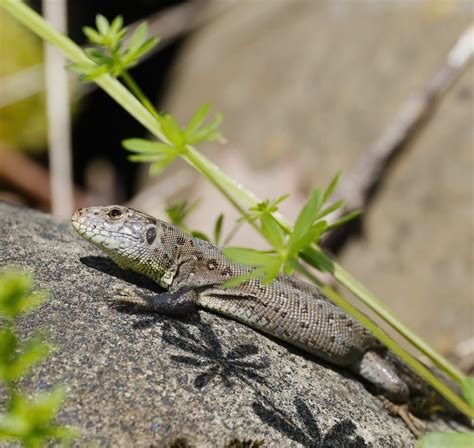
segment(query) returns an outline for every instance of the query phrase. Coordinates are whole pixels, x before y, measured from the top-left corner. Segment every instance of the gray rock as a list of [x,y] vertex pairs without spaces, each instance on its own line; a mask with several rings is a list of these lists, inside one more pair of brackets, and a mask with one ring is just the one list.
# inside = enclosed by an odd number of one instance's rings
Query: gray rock
[[97,250],[77,236],[69,224],[39,212],[0,203],[0,267],[15,266],[34,273],[38,287],[50,289],[51,298],[44,306],[24,318],[21,327],[26,335],[40,328],[46,328],[57,349],[53,356],[36,367],[23,386],[29,392],[44,390],[63,383],[68,389],[68,397],[59,416],[59,421],[79,428],[81,432],[80,446],[91,443],[101,446],[178,446],[176,439],[184,439],[193,447],[222,447],[234,440],[263,441],[263,446],[276,447],[308,446],[315,447],[389,447],[412,446],[415,440],[401,421],[388,415],[375,397],[368,392],[359,380],[344,372],[328,366],[296,349],[270,338],[236,322],[202,311],[186,319],[178,319],[149,314],[139,314],[129,309],[116,310],[106,304],[115,287],[147,286],[143,279],[123,273]]

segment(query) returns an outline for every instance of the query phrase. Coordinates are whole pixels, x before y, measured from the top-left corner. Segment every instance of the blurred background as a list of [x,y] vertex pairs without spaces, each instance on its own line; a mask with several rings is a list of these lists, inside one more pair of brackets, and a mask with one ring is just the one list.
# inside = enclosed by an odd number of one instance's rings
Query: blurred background
[[[473,316],[474,212],[473,196],[474,114],[473,28],[474,4],[472,0],[231,0],[161,1],[157,0],[69,1],[67,8],[68,35],[80,45],[86,44],[81,27],[93,25],[98,12],[110,20],[121,14],[128,25],[147,19],[152,34],[162,37],[159,46],[130,72],[159,110],[169,112],[181,123],[186,123],[201,104],[208,101],[225,116],[222,131],[229,143],[201,145],[200,149],[222,169],[260,197],[274,199],[289,192],[290,197],[280,205],[283,215],[293,220],[313,188],[325,186],[338,171],[344,172],[338,195],[348,199],[350,207],[364,209],[363,218],[327,240],[325,246],[351,274],[384,300],[403,321],[466,369],[474,364]],[[129,162],[120,141],[132,137],[147,138],[147,132],[93,83],[85,84],[70,72],[69,81],[71,124],[70,135],[74,200],[53,209],[57,215],[68,216],[72,208],[96,204],[125,203],[167,220],[166,208],[184,202],[197,205],[187,219],[187,226],[210,234],[219,213],[224,213],[224,234],[232,228],[237,215],[215,190],[180,160],[156,177],[149,177],[147,167]],[[0,199],[50,212],[55,202],[50,186],[51,180],[48,129],[64,126],[62,118],[47,113],[43,43],[0,9]],[[250,229],[242,228],[231,243],[264,249],[265,245]],[[29,1],[30,5],[42,13],[41,1]]]

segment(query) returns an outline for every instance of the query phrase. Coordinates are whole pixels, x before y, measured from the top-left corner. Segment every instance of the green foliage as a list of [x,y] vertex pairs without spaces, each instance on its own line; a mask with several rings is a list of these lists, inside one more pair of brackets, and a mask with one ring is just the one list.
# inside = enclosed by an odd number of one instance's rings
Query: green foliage
[[116,78],[120,77],[130,89],[140,102],[144,105],[157,121],[163,134],[163,142],[153,142],[141,139],[128,139],[123,142],[123,146],[134,154],[129,157],[130,161],[151,163],[150,174],[157,174],[173,162],[176,156],[186,154],[188,145],[192,145],[205,141],[225,141],[219,131],[219,127],[222,121],[222,114],[217,114],[212,121],[206,122],[210,111],[210,104],[206,103],[199,107],[187,126],[181,127],[172,115],[165,113],[160,115],[129,74],[127,70],[137,64],[140,58],[154,47],[159,42],[157,37],[148,37],[148,28],[145,22],[141,24],[131,36],[126,46],[124,40],[128,33],[128,29],[123,26],[123,20],[121,16],[116,17],[110,24],[103,15],[97,15],[96,20],[96,29],[85,26],[83,30],[91,46],[84,51],[92,63],[74,63],[69,65],[70,69],[80,72],[85,80],[93,80],[104,74],[108,74]]
[[[202,232],[190,229],[185,222],[188,216],[195,210],[199,203],[199,199],[191,204],[184,200],[173,203],[168,206],[165,211],[170,222],[184,230],[184,231],[197,238],[207,241],[212,241],[207,235]],[[221,237],[224,217],[221,213],[217,218],[214,227],[214,240],[215,244],[219,244]]]
[[416,444],[416,448],[448,448],[446,447],[455,448],[472,448],[474,445],[474,434],[469,433],[449,432],[434,432],[425,435],[418,440]]
[[85,80],[93,80],[101,75],[108,73],[115,77],[122,76],[125,70],[134,66],[138,63],[140,58],[154,47],[158,43],[159,39],[155,37],[148,38],[148,28],[146,22],[142,23],[130,37],[127,48],[124,44],[124,39],[128,33],[128,28],[123,27],[123,20],[121,16],[116,17],[110,24],[103,15],[97,15],[96,20],[96,29],[89,27],[84,27],[83,30],[89,42],[93,47],[85,49],[85,53],[93,63],[89,64],[83,63],[75,63],[68,66],[69,68],[82,74]]
[[216,245],[220,245],[221,240],[222,228],[224,220],[224,215],[220,214],[216,220],[215,222],[214,229],[214,242]]
[[238,222],[248,221],[249,222],[253,222],[257,220],[264,214],[270,214],[274,212],[278,211],[278,204],[285,200],[289,195],[287,194],[280,197],[273,201],[271,201],[268,199],[258,203],[257,205],[249,208],[249,213],[246,215],[239,218]]
[[472,408],[474,408],[474,377],[468,377],[463,381],[462,388],[463,396]]
[[258,276],[263,277],[262,282],[266,285],[276,278],[281,271],[290,276],[298,266],[300,254],[319,241],[324,232],[358,216],[358,212],[347,215],[332,225],[328,225],[323,218],[344,205],[343,201],[339,201],[324,207],[336,187],[341,174],[337,174],[322,194],[319,189],[315,189],[309,199],[300,212],[291,231],[282,227],[272,214],[278,210],[278,205],[288,196],[282,196],[274,201],[266,200],[251,208],[245,219],[252,222],[260,220],[260,230],[262,234],[272,247],[272,251],[262,252],[244,248],[224,248],[224,253],[231,261],[257,267],[252,273],[226,283],[228,287]]
[[186,229],[185,221],[192,212],[198,207],[199,201],[191,203],[185,200],[173,203],[168,206],[165,211],[171,223],[181,228]]
[[185,221],[189,215],[191,213],[195,210],[199,203],[199,200],[196,201],[190,204],[185,200],[183,201],[179,201],[169,205],[165,211],[170,221],[170,222],[184,230],[186,232],[195,237],[206,241],[210,241],[207,235],[201,232],[192,230],[185,224]]
[[222,120],[222,115],[218,114],[210,123],[204,124],[209,113],[210,105],[207,103],[200,107],[191,119],[187,126],[181,127],[177,121],[169,114],[154,115],[161,127],[162,131],[169,143],[152,142],[148,140],[135,138],[127,139],[122,142],[124,148],[136,154],[129,156],[129,160],[137,162],[142,162],[151,163],[150,172],[151,176],[157,174],[169,165],[177,156],[185,154],[187,150],[187,146],[206,141],[215,141],[224,142],[225,140],[219,132],[218,128]]
[[146,162],[151,163],[150,170],[151,175],[157,174],[174,161],[178,154],[174,148],[168,144],[146,140],[145,139],[131,138],[132,139],[127,139],[122,142],[124,148],[135,154],[129,156],[128,159],[135,162]]
[[35,364],[41,361],[51,353],[53,348],[46,340],[43,334],[37,333],[26,340],[22,340],[18,337],[16,329],[16,320],[23,315],[39,307],[46,301],[48,296],[45,291],[32,291],[33,279],[30,275],[12,271],[4,271],[0,276],[0,381],[5,384],[8,396],[4,412],[0,414],[0,440],[18,441],[27,447],[37,447],[43,445],[46,441],[51,440],[66,442],[73,439],[75,433],[68,427],[57,425],[53,422],[64,400],[65,394],[63,389],[57,388],[50,392],[39,393],[30,399],[22,395],[18,389],[17,382],[29,372]]
[[33,279],[27,275],[19,275],[16,273],[7,271],[2,274],[0,278],[0,317],[8,320],[12,320],[16,318],[20,315],[28,312],[40,306],[48,297],[45,291],[41,291],[31,292],[33,284]]

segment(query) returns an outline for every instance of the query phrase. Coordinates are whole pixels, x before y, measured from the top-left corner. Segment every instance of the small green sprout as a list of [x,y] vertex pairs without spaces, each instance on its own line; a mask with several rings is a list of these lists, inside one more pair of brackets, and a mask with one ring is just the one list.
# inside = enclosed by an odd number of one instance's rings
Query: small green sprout
[[61,441],[65,443],[73,439],[75,435],[74,431],[66,426],[56,425],[54,421],[61,407],[65,397],[65,391],[61,388],[57,388],[50,392],[39,393],[31,398],[27,398],[20,392],[17,384],[19,380],[30,372],[34,365],[44,359],[52,352],[53,348],[42,333],[36,333],[24,342],[17,336],[16,323],[18,318],[39,307],[47,300],[48,296],[45,291],[32,291],[33,279],[30,275],[12,271],[4,271],[0,276],[0,382],[4,383],[8,395],[5,405],[4,413],[0,413],[0,440],[15,441],[21,442],[25,447],[40,447],[50,440]]
[[338,183],[341,174],[337,174],[322,194],[319,189],[315,189],[309,199],[300,212],[291,231],[289,231],[281,226],[272,214],[278,210],[278,206],[286,197],[285,195],[272,202],[268,200],[260,203],[255,207],[251,208],[245,219],[252,222],[259,220],[261,233],[272,247],[271,251],[261,252],[246,248],[225,248],[224,253],[231,261],[246,265],[255,266],[254,270],[244,276],[239,277],[226,283],[226,287],[231,287],[252,278],[261,277],[264,284],[268,284],[276,278],[281,271],[290,276],[298,267],[300,254],[309,248],[312,244],[317,243],[325,232],[346,222],[358,216],[360,212],[355,212],[345,216],[330,226],[323,218],[344,205],[343,201],[338,201],[332,204],[325,206]]
[[84,51],[91,61],[91,64],[83,63],[74,63],[67,66],[72,70],[76,71],[82,74],[84,79],[90,81],[95,79],[101,75],[108,73],[115,77],[119,77],[123,75],[127,69],[131,68],[138,64],[140,58],[153,48],[160,40],[156,37],[148,37],[148,27],[146,21],[138,27],[130,38],[126,48],[124,44],[124,40],[129,30],[123,26],[123,20],[121,16],[116,17],[111,24],[103,15],[97,15],[96,20],[96,25],[97,29],[90,27],[84,27],[83,30],[89,43],[94,46]]
[[222,115],[218,113],[210,123],[204,124],[210,109],[210,104],[206,103],[200,107],[191,119],[187,126],[181,127],[178,123],[171,115],[167,114],[156,115],[155,117],[159,123],[163,132],[169,143],[156,142],[144,139],[133,138],[124,140],[122,143],[123,147],[134,154],[129,156],[129,160],[136,162],[151,163],[150,170],[151,175],[158,174],[179,156],[185,154],[187,150],[187,145],[191,145],[205,141],[209,142],[213,141],[226,142],[218,130],[218,128],[222,120]]
[[194,201],[192,204],[185,200],[184,200],[182,201],[178,201],[167,206],[165,211],[171,223],[176,226],[187,230],[185,223],[185,221],[192,212],[197,208],[199,204],[199,200]]

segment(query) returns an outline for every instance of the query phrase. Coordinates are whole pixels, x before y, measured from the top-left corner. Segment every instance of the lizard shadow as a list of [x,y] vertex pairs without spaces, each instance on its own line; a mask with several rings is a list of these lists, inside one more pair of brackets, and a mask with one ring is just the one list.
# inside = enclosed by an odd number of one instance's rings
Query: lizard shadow
[[292,401],[296,412],[293,418],[289,417],[285,412],[280,409],[266,397],[263,397],[252,404],[253,411],[263,423],[272,427],[288,438],[306,447],[317,448],[334,448],[338,447],[357,448],[362,448],[368,446],[363,438],[356,433],[356,425],[349,419],[345,419],[334,424],[324,435],[318,426],[318,422],[310,408],[298,396]]
[[132,284],[140,288],[149,290],[158,293],[164,292],[164,289],[160,287],[157,283],[143,275],[119,268],[110,258],[102,256],[86,256],[80,258],[81,263],[82,263],[88,267],[107,274],[123,281],[127,283]]

